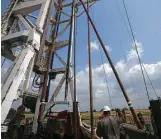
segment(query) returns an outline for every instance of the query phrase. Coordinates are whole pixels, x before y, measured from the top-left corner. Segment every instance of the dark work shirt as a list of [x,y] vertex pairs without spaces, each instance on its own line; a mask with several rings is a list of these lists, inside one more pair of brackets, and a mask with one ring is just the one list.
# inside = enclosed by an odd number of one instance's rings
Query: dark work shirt
[[119,118],[117,117],[113,117],[109,116],[107,117],[106,117],[101,120],[100,121],[97,126],[96,134],[100,137],[103,137],[103,139],[120,139],[120,127],[121,123]]

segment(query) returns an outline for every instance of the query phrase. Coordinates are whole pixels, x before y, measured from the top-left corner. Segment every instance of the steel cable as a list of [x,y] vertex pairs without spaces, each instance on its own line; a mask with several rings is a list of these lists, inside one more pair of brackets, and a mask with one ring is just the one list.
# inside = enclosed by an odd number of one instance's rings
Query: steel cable
[[[121,17],[123,19],[124,25],[125,25],[126,29],[131,40],[132,40],[133,43],[133,39],[132,36],[129,30],[128,30],[127,24],[126,24],[125,20],[122,14],[121,14],[121,11],[119,7],[119,5],[118,3],[117,0],[115,0],[120,14],[120,13]],[[150,78],[142,62],[142,60],[141,62],[143,67],[146,74],[151,85],[153,90],[157,98],[158,96],[152,83],[151,79]],[[141,60],[141,59],[140,59]]]
[[[121,12],[120,7],[119,7],[119,4],[117,0],[115,0],[120,14],[122,19],[123,19],[123,22],[125,26],[128,33],[129,37],[131,39],[131,41],[133,41],[133,39],[132,36],[128,28],[124,18]],[[152,87],[153,90],[157,98],[158,96],[156,92],[152,82],[145,68],[144,64],[142,63],[142,60],[141,62],[145,72]],[[141,60],[141,59],[140,59]],[[127,60],[126,61],[127,61]],[[126,62],[127,63],[127,62]],[[131,79],[130,80],[131,80]]]
[[146,91],[148,99],[149,101],[150,99],[150,98],[147,85],[146,83],[145,76],[143,70],[141,58],[140,58],[137,46],[135,38],[132,27],[129,17],[126,7],[124,0],[122,0],[124,9],[125,11],[128,22],[130,29],[131,34],[132,36],[134,47],[136,51],[138,57],[139,63],[141,70],[142,75],[144,83],[144,84]]
[[110,103],[111,109],[112,107],[112,103],[110,91],[107,79],[106,71],[105,68],[103,58],[101,51],[100,44],[99,47],[100,55],[103,67],[104,74],[105,76],[105,80],[107,88],[108,93],[109,95]]

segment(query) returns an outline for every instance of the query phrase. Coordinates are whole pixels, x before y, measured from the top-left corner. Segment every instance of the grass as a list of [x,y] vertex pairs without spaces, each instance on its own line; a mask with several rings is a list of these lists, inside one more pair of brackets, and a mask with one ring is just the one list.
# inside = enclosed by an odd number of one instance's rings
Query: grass
[[[143,116],[150,116],[150,111],[145,109],[139,109],[141,110],[136,110],[136,114],[137,113],[141,112]],[[84,120],[89,120],[90,118],[90,112],[86,112],[84,113],[85,112],[81,113],[81,119]],[[103,112],[93,112],[94,116],[94,119],[98,119],[99,117],[102,113]],[[128,109],[126,112],[126,116],[128,117],[132,117],[132,115],[130,111]],[[116,115],[116,113],[117,112],[113,111],[112,110],[111,115]]]
[[[150,111],[145,109],[139,109],[141,110],[136,110],[136,114],[137,113],[141,112],[144,116],[150,116]],[[90,118],[90,112],[82,112],[81,114],[81,118],[85,120],[91,119]],[[94,114],[94,119],[98,119],[99,117],[102,113],[103,112],[93,112]],[[34,116],[34,114],[25,114],[25,118],[27,119],[28,118],[33,118]],[[126,116],[132,116],[130,111],[128,109],[126,112]],[[113,110],[111,114],[113,115],[116,115],[116,112],[114,111]]]
[[[83,112],[82,114],[81,112],[81,117],[82,121],[86,123],[86,124],[90,124],[90,112]],[[135,123],[133,119],[133,117],[131,113],[131,111],[127,110],[126,113],[126,117],[127,123],[134,125],[135,125]],[[141,112],[143,116],[147,117],[148,119],[150,116],[150,111],[145,109],[141,109],[143,110],[135,110],[137,114],[138,113]],[[96,126],[98,122],[99,116],[101,116],[102,112],[92,112],[94,113],[94,117],[93,122],[94,122],[94,126]],[[116,113],[117,112],[113,111],[112,110],[111,115],[116,115]]]
[[[82,121],[88,124],[90,124],[90,112],[83,112],[82,111],[81,116]],[[130,111],[128,110],[126,110],[126,118],[128,123],[133,124],[134,123],[132,115]],[[141,112],[143,116],[144,116],[150,117],[150,111],[145,109],[140,109],[142,110],[136,110],[136,114],[137,113]],[[102,113],[103,112],[93,112],[94,116],[94,125],[96,125],[98,121],[100,115],[101,117]],[[34,116],[34,114],[25,114],[25,118],[28,119],[35,117]],[[117,112],[113,111],[112,110],[111,115],[116,115],[116,113]],[[43,120],[45,121],[48,119]]]

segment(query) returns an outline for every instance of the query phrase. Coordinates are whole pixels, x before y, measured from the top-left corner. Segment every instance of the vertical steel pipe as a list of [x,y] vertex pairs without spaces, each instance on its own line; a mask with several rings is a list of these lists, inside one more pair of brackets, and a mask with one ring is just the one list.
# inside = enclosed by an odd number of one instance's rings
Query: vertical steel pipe
[[[51,65],[53,50],[54,49],[53,46],[54,48],[53,42],[54,38],[52,41],[52,46],[50,47],[48,60],[46,61],[48,62],[47,65],[47,70],[45,71],[43,84],[41,98],[41,102],[39,110],[38,123],[38,132],[40,132],[42,120],[43,118],[43,114],[45,107],[45,101],[47,93],[47,86],[49,78],[49,73]],[[48,10],[48,15],[49,17],[52,15],[50,14],[52,9],[53,1],[51,0],[49,9]],[[59,2],[59,6],[57,10],[59,11],[61,8],[61,0],[57,1]],[[59,25],[58,24],[58,21],[57,24],[55,26]],[[53,34],[55,34],[54,32]]]
[[[88,26],[88,53],[89,67],[89,81],[90,95],[90,114],[91,128],[91,139],[94,139],[94,129],[93,125],[94,127],[93,122],[93,90],[92,75],[92,65],[91,54],[91,50],[90,35],[90,22],[88,17],[87,20],[88,24],[87,22]],[[89,0],[87,0],[87,9],[89,15]]]

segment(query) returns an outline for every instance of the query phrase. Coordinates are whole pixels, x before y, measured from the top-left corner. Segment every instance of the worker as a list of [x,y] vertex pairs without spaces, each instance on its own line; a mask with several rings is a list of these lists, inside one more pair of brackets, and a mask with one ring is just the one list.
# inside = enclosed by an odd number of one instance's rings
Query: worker
[[[122,122],[120,123],[125,123],[126,116],[123,114],[123,111],[119,110],[121,109],[116,109],[116,114],[120,120]],[[124,112],[124,113],[125,113],[126,112]]]
[[143,127],[145,126],[145,121],[143,117],[142,113],[139,112],[137,115]]
[[118,117],[112,117],[111,114],[111,110],[109,106],[104,106],[103,111],[104,118],[100,120],[98,124],[97,125],[96,133],[100,138],[103,137],[103,139],[120,139],[120,127],[121,123]]
[[100,120],[106,117],[107,111],[107,109],[110,107],[106,106],[108,107],[104,106],[102,115],[99,117],[99,121]]
[[99,118],[100,121],[102,119],[105,118],[104,111],[103,113]]
[[140,111],[137,115],[140,122],[141,123],[144,130],[151,131],[152,129],[152,128],[148,122],[148,121],[144,119],[144,117]]

